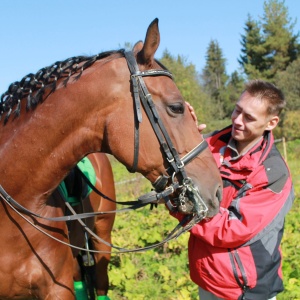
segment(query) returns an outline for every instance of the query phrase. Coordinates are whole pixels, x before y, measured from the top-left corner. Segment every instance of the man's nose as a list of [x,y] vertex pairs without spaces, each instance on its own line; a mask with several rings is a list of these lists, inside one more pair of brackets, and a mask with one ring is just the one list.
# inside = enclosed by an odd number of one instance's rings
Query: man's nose
[[242,124],[242,114],[237,114],[233,120],[233,123],[236,124]]

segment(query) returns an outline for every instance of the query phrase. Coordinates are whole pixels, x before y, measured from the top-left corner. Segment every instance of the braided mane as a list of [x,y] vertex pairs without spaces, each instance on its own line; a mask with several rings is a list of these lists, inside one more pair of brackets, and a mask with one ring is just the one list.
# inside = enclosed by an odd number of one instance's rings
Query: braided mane
[[[63,85],[66,86],[72,75],[77,74],[74,80],[78,80],[81,76],[84,70],[93,65],[96,61],[104,58],[116,53],[124,53],[123,49],[116,51],[108,51],[92,56],[78,56],[69,58],[63,61],[59,61],[47,67],[42,68],[35,74],[31,73],[23,77],[21,81],[17,81],[11,84],[6,92],[1,95],[0,104],[0,120],[6,112],[4,123],[6,123],[13,112],[16,117],[20,115],[21,105],[21,101],[26,100],[26,111],[35,108],[38,103],[42,102],[46,87],[50,89],[48,96],[56,90],[58,80],[63,78]],[[12,109],[16,106],[16,109]]]

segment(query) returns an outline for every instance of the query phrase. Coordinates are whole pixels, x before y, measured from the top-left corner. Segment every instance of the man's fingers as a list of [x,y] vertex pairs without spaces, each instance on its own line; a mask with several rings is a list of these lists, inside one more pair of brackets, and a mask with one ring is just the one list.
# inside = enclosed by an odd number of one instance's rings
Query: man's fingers
[[195,122],[196,126],[198,126],[197,115],[196,117],[195,111],[191,104],[190,104],[187,102],[185,102],[191,114],[193,119]]
[[199,124],[198,127],[198,129],[200,133],[206,128],[206,124]]

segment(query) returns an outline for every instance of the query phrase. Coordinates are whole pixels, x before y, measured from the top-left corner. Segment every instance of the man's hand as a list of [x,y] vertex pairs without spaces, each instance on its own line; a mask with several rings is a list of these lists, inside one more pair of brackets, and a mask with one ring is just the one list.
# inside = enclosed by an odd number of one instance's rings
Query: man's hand
[[189,110],[196,125],[200,133],[206,128],[206,124],[199,124],[198,126],[198,123],[194,108],[193,109],[192,105],[187,102],[185,102]]

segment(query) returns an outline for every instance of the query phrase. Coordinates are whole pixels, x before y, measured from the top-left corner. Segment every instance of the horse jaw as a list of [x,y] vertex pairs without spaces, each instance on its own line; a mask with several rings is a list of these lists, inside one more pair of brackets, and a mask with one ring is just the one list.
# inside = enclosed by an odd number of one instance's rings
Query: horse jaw
[[133,53],[137,54],[137,60],[139,64],[146,65],[150,66],[153,65],[155,52],[156,52],[159,46],[160,42],[160,35],[158,25],[158,20],[157,18],[152,21],[147,30],[147,31],[144,43],[140,42],[136,43],[133,49]]

